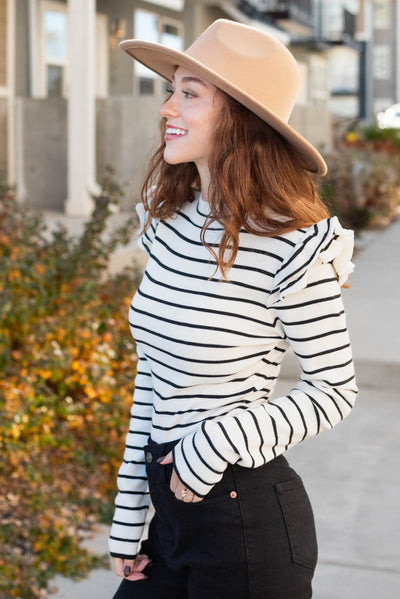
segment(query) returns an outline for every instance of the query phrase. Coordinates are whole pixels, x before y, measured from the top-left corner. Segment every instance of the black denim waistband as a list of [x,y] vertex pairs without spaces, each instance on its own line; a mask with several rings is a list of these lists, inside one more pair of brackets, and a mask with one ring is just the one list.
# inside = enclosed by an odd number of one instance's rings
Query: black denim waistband
[[[148,444],[144,446],[144,452],[146,453],[150,452],[154,460],[162,456],[166,456],[181,439],[174,440],[169,442],[158,444],[150,438],[148,440]],[[269,462],[258,467],[270,472],[273,476],[273,472],[277,469],[285,468],[290,467],[286,459],[283,455],[279,455]],[[257,468],[250,470],[258,470]],[[245,467],[244,470],[248,470]],[[238,467],[234,465],[233,467]]]

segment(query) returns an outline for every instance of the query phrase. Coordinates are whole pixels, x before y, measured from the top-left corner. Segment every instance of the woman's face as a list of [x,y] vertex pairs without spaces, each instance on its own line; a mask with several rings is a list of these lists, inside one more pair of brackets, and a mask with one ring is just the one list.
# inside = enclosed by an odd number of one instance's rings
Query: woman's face
[[212,144],[213,137],[220,112],[223,105],[223,98],[214,85],[199,77],[183,67],[178,67],[174,75],[171,87],[171,97],[160,107],[160,113],[166,120],[166,127],[164,159],[169,164],[192,162],[196,163],[200,176],[208,169],[208,160]]

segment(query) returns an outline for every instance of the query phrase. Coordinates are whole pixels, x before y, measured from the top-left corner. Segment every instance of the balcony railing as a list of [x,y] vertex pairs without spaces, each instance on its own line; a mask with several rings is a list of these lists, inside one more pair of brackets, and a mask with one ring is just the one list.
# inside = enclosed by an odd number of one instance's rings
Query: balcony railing
[[312,27],[314,23],[313,13],[312,0],[240,0],[239,7],[245,12],[269,20],[291,20],[307,27]]

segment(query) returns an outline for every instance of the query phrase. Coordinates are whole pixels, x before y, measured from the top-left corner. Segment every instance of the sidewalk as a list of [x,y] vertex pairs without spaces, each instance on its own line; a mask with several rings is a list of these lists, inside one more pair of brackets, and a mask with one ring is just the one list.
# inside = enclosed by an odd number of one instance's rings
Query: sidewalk
[[[388,387],[400,390],[400,218],[400,214],[396,221],[383,231],[365,232],[357,242],[354,260],[356,267],[350,278],[350,287],[342,292],[351,339],[358,385],[369,387]],[[285,358],[282,370],[283,377],[296,379],[299,372],[297,361],[290,352]]]
[[[355,259],[356,269],[351,278],[351,287],[343,292],[360,390],[359,398],[353,413],[335,429],[290,450],[286,456],[302,476],[314,507],[319,543],[319,561],[314,584],[314,599],[392,599],[400,594],[400,545],[397,540],[400,529],[400,479],[397,474],[400,451],[400,318],[400,271],[399,267],[400,243],[400,218],[385,231],[367,235],[367,241]],[[93,571],[88,579],[77,583],[58,576],[51,584],[60,590],[51,596],[57,599],[110,599],[119,582],[112,572],[103,569]],[[289,356],[285,369],[286,378],[278,384],[276,394],[285,393],[294,385],[295,368]],[[95,550],[103,554],[107,551],[106,530],[102,530],[93,544]]]
[[372,236],[365,247],[355,259],[356,268],[351,277],[351,286],[343,294],[356,364],[359,383],[379,387],[382,383],[400,390],[400,222],[400,215],[395,222],[385,230]]

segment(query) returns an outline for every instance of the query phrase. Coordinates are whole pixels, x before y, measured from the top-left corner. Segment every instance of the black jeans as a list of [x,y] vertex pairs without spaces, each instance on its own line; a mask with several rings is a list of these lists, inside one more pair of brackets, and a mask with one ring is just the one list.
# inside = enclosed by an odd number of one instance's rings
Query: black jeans
[[149,528],[149,538],[142,543],[140,552],[150,556],[154,563],[145,570],[149,579],[135,582],[123,580],[113,599],[309,599],[312,595],[311,583],[317,560],[317,546],[312,508],[301,480],[282,455],[258,468],[250,469],[235,465],[228,467],[222,479],[200,503],[185,503],[175,498],[168,487],[173,465],[161,466],[156,460],[170,451],[175,443],[159,445],[151,443],[144,448],[151,498],[156,511]]

